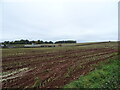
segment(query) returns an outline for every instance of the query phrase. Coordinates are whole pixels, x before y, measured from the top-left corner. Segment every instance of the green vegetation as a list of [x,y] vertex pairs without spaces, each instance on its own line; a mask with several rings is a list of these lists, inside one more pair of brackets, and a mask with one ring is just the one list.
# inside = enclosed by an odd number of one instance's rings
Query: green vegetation
[[35,78],[35,82],[33,86],[31,87],[34,88],[39,88],[41,85],[42,84],[40,79],[41,78],[37,77]]
[[76,41],[70,40],[66,41],[56,41],[55,44],[61,43],[59,44],[70,43],[76,43]]
[[75,68],[75,66],[71,67],[70,68],[69,66],[68,71],[65,75],[65,77],[70,77],[70,76],[74,70]]
[[39,44],[53,44],[53,42],[51,41],[44,41],[40,40],[34,41],[35,40],[32,41],[26,40],[20,39],[22,40],[9,41],[5,41],[1,44],[30,44],[34,43]]
[[[44,41],[40,40],[34,41],[35,40],[32,41],[26,40],[20,39],[22,40],[9,41],[5,41],[1,43],[6,45],[7,43],[7,45],[12,44],[33,44],[31,43],[40,44],[53,44],[53,42],[51,41]],[[66,41],[56,41],[55,44],[60,43],[75,43],[77,42],[72,40],[68,40]]]
[[101,65],[96,65],[95,68],[95,70],[84,76],[81,76],[78,80],[74,81],[69,84],[65,85],[64,88],[110,88],[108,89],[113,88],[119,88],[120,83],[118,82],[120,82],[118,78],[120,76],[118,76],[120,72],[119,70],[120,70],[119,64],[120,62],[118,59],[119,58],[113,58],[115,59],[111,59],[106,62],[107,63],[103,62],[99,64]]

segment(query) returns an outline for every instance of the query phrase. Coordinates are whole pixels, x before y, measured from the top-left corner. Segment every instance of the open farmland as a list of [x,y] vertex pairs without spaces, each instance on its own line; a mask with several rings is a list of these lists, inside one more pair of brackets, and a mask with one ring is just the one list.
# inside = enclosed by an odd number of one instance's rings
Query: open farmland
[[80,46],[69,46],[61,47],[33,48],[17,48],[3,49],[2,65],[2,71],[4,71],[0,74],[2,78],[2,80],[1,80],[3,88],[20,88],[18,87],[27,88],[37,87],[44,88],[58,88],[62,87],[67,84],[77,79],[81,76],[83,76],[94,70],[94,65],[101,63],[99,62],[104,62],[108,60],[109,59],[116,57],[118,54],[118,47],[117,43],[113,42],[109,42],[107,43],[95,44]]

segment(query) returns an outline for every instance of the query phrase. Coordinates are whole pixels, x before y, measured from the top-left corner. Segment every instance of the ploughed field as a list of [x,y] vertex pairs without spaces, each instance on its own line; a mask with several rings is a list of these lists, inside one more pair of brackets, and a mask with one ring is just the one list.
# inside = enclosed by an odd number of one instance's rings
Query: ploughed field
[[118,51],[117,44],[118,43],[113,42],[109,42],[107,43],[95,44],[83,46],[72,46],[60,47],[40,48],[19,48],[3,49],[2,66],[2,73],[0,74],[2,78],[2,80],[1,80],[3,88],[20,88],[18,87],[27,88],[37,87],[44,88],[58,88],[62,87],[67,84],[75,80],[81,76],[86,74],[94,70],[94,65],[97,64],[98,64],[116,56]]

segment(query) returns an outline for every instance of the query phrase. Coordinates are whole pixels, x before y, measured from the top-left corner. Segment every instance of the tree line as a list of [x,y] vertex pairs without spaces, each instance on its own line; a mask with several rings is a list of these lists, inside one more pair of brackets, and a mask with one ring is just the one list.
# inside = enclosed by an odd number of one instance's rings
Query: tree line
[[73,40],[69,40],[63,41],[65,40],[61,41],[56,41],[55,43],[52,41],[44,41],[40,40],[34,41],[35,40],[31,41],[27,40],[20,39],[22,40],[9,41],[5,41],[1,44],[33,44],[31,43],[38,44],[57,44],[70,43],[75,43],[77,42]]
[[57,44],[62,43],[60,44],[65,43],[76,43],[76,41],[70,40],[66,41],[56,41],[55,44]]

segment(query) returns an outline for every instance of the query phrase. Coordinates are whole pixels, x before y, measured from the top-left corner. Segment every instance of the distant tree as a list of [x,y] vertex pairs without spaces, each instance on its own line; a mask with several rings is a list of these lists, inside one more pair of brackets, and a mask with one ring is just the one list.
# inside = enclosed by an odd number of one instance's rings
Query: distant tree
[[42,41],[40,41],[40,44],[44,44],[44,42]]
[[66,41],[56,41],[55,44],[59,44],[68,43],[76,43],[76,41],[70,40]]
[[30,42],[35,43],[34,39],[33,41]]
[[6,41],[2,44],[10,44],[10,42],[8,41]]
[[[9,42],[11,41],[5,41],[1,44],[7,44],[5,45],[10,44],[33,44],[31,43],[40,44],[53,44],[53,42],[51,41],[44,41],[40,40],[34,41],[35,40],[32,41],[26,40],[20,39],[22,40],[17,40],[13,41]],[[63,41],[65,40],[61,41],[56,41],[55,44],[59,44],[68,43],[76,43],[76,41],[72,40]]]
[[48,44],[48,42],[46,41],[43,43]]
[[37,44],[41,44],[41,41],[39,40],[38,39]]
[[13,40],[12,42],[11,40],[10,44],[14,44]]
[[43,44],[44,42],[39,40],[35,42],[37,43],[35,44]]
[[53,44],[53,42],[51,41],[49,41],[49,44]]
[[30,44],[29,40],[25,40],[25,44]]

